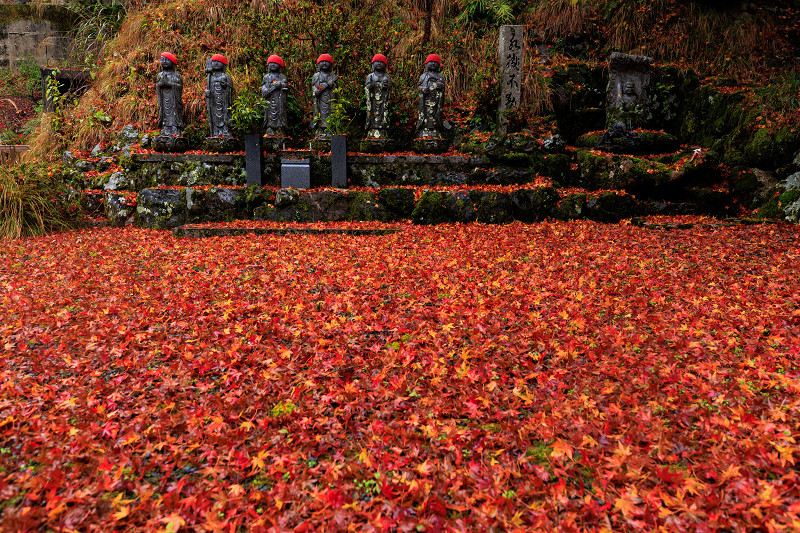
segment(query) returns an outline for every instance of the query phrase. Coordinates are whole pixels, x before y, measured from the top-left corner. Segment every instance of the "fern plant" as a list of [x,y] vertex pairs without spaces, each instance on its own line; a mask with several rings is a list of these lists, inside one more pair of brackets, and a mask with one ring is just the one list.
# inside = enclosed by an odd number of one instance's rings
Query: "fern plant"
[[491,23],[502,24],[506,24],[512,22],[514,18],[513,13],[513,6],[509,1],[503,0],[460,0],[459,4],[462,10],[458,16],[458,20],[463,23],[473,23],[481,21],[487,21]]

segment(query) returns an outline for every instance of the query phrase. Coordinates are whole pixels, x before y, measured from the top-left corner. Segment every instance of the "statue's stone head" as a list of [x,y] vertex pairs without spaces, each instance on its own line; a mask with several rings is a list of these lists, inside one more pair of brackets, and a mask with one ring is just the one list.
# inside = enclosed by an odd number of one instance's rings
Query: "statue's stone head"
[[318,57],[317,63],[319,71],[324,72],[329,72],[332,70],[333,62],[333,58],[328,54],[323,54]]
[[211,67],[213,71],[217,72],[225,70],[228,64],[228,62],[226,58],[220,54],[214,54],[211,58]]
[[281,57],[276,55],[271,55],[268,59],[268,68],[269,72],[274,73],[279,73],[284,66],[284,63]]
[[387,69],[388,61],[384,55],[380,54],[376,54],[372,59],[371,63],[372,71],[383,72]]
[[163,52],[160,57],[160,63],[163,70],[172,70],[176,67],[177,63],[177,58],[172,54],[168,52]]
[[436,54],[430,54],[425,61],[425,67],[427,71],[434,72],[438,72],[441,67],[441,61],[440,57]]
[[633,81],[629,80],[624,83],[623,90],[623,94],[628,95],[635,95],[637,94],[636,87]]

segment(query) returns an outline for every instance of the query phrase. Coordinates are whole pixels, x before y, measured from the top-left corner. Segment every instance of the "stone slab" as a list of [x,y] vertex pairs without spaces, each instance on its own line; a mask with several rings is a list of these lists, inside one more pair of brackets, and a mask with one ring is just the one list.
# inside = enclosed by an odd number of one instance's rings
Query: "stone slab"
[[180,154],[158,153],[149,153],[145,154],[133,154],[132,158],[134,162],[147,163],[170,163],[192,161],[214,164],[233,164],[242,159],[244,155],[222,154]]
[[328,234],[337,235],[372,236],[388,235],[402,231],[398,228],[360,229],[326,228],[244,228],[214,227],[202,228],[182,226],[172,229],[173,236],[177,237],[202,238],[209,237],[236,236],[252,234],[257,235],[324,235]]

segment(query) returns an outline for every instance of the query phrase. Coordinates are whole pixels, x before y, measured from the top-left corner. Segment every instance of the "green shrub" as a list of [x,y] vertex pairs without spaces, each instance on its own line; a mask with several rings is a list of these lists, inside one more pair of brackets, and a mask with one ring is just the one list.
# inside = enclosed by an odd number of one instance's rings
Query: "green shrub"
[[53,176],[54,172],[41,165],[21,164],[7,167],[0,167],[0,239],[14,239],[27,236],[41,235],[47,232],[71,227],[76,211],[75,206],[69,203],[66,188]]

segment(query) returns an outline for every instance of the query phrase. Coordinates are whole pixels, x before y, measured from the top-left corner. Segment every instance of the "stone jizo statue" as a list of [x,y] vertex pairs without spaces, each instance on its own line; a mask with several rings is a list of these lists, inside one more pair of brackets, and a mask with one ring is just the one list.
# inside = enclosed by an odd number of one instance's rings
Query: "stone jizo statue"
[[311,126],[315,133],[317,138],[326,138],[330,136],[328,128],[328,120],[332,111],[332,103],[338,78],[332,71],[334,60],[329,54],[321,54],[317,60],[318,72],[313,75],[312,80],[312,93],[314,97],[313,108],[313,115]]
[[366,135],[367,139],[384,139],[388,137],[389,117],[389,103],[391,84],[391,78],[387,71],[388,62],[385,56],[381,54],[376,54],[371,61],[372,71],[366,78],[365,85],[365,92],[367,108]]
[[445,83],[443,75],[439,72],[441,67],[441,58],[435,54],[430,54],[425,61],[425,71],[420,78],[418,90],[419,94],[419,107],[417,127],[417,138],[442,138],[443,122],[442,116],[444,100]]
[[207,84],[205,93],[210,131],[210,137],[231,137],[230,127],[231,113],[231,108],[233,97],[233,85],[231,76],[225,71],[229,61],[220,54],[214,54],[206,64]]
[[161,136],[181,137],[183,130],[182,105],[182,77],[176,69],[177,65],[177,58],[169,52],[163,52],[160,57],[160,63],[163,71],[158,74],[156,83],[158,103],[158,126],[161,130]]
[[264,119],[264,132],[268,136],[284,137],[287,124],[287,110],[288,80],[283,73],[284,61],[278,55],[271,55],[268,59],[268,73],[263,77],[261,90],[261,94],[265,101],[266,105]]

